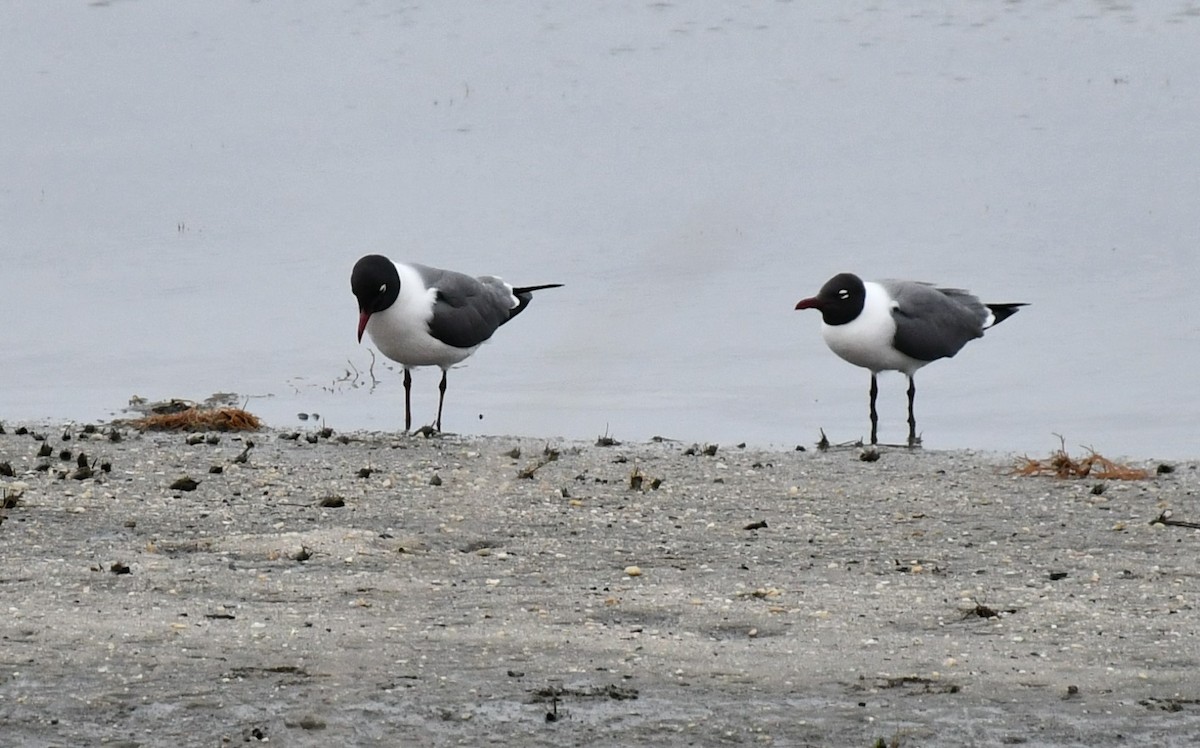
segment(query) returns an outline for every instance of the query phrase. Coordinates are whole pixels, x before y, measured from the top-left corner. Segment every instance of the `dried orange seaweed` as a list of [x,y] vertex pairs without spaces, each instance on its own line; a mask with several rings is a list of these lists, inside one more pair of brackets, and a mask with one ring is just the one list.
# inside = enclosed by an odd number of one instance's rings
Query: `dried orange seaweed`
[[1045,461],[1022,457],[1013,471],[1020,476],[1035,476],[1052,475],[1059,478],[1095,478],[1109,480],[1138,480],[1147,479],[1152,476],[1149,471],[1115,462],[1097,453],[1094,449],[1088,448],[1088,453],[1085,457],[1077,459],[1070,456],[1065,449],[1065,440],[1060,436],[1060,448],[1052,453],[1049,459]]
[[196,407],[191,407],[180,411],[171,413],[152,414],[133,421],[131,425],[142,430],[175,431],[194,431],[207,430],[230,431],[256,431],[261,428],[261,422],[258,417],[240,408],[228,408],[208,409]]

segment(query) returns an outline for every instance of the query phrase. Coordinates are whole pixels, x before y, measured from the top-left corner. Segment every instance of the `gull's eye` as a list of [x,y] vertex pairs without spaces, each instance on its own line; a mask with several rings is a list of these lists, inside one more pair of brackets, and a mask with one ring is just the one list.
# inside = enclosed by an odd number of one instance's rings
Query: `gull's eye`
[[387,290],[387,284],[382,284],[379,289],[379,293],[385,293]]
[[841,289],[838,293],[839,298],[844,300],[849,298],[849,291],[846,289]]

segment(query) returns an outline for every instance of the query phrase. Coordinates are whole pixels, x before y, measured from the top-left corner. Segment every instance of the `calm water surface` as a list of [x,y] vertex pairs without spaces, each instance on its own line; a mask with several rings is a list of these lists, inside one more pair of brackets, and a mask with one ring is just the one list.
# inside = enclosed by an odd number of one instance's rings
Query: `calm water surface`
[[[928,447],[1049,452],[1059,435],[1107,453],[1175,458],[1199,455],[1194,377],[1200,345],[1200,218],[1200,10],[1193,4],[1029,3],[703,2],[607,4],[331,2],[46,2],[0,4],[0,326],[0,420],[110,418],[133,396],[201,399],[216,391],[238,392],[274,425],[298,425],[297,412],[317,412],[335,429],[400,429],[403,409],[399,374],[354,341],[356,310],[347,279],[355,258],[370,251],[525,283],[562,282],[451,375],[445,423],[453,431],[589,438],[599,435],[789,445],[865,434],[868,374],[837,359],[820,341],[818,315],[792,309],[837,271],[966,286],[990,301],[1031,301],[1033,305],[964,350],[919,372],[918,419]],[[904,378],[882,379],[882,438],[904,438]],[[437,370],[416,373],[416,419],[433,420]]]

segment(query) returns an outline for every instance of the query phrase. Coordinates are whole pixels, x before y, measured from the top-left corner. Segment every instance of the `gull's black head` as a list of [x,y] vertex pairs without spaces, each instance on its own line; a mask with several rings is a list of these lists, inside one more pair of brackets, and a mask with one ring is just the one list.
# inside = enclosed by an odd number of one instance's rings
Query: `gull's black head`
[[817,296],[801,300],[795,305],[797,310],[814,308],[821,312],[825,323],[831,325],[839,325],[849,323],[859,316],[865,303],[866,290],[862,279],[852,273],[842,273],[833,277],[822,286]]
[[371,314],[385,310],[395,302],[400,290],[400,279],[394,263],[382,255],[367,255],[358,260],[353,269],[351,279],[352,292],[358,301],[360,316],[357,335],[359,343]]

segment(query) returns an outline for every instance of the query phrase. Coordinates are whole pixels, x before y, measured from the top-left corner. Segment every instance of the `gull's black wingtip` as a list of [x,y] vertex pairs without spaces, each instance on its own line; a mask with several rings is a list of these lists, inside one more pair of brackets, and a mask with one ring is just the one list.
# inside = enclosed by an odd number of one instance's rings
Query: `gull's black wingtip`
[[529,304],[532,299],[532,293],[535,291],[561,287],[565,284],[542,284],[538,285],[521,287],[514,287],[512,290],[513,295],[518,299],[518,306],[510,311],[508,319],[510,320],[524,310]]
[[1018,302],[1016,303],[991,303],[984,305],[992,312],[993,320],[990,326],[994,326],[1015,314],[1022,307],[1029,305],[1027,302]]
[[540,290],[562,287],[564,284],[557,283],[553,284],[546,284],[522,287],[514,287],[512,291],[514,295],[518,296]]

